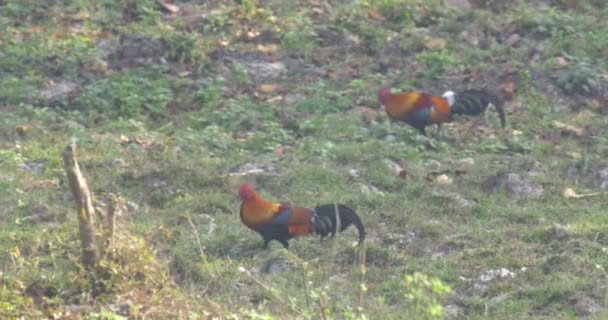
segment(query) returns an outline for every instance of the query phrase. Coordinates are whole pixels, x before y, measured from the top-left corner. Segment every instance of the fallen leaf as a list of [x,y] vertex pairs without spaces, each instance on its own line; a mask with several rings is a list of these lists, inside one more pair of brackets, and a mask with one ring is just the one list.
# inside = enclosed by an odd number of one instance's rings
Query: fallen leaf
[[443,38],[432,38],[425,43],[425,47],[430,50],[438,50],[445,49],[447,46],[447,40]]
[[186,71],[181,71],[176,74],[180,77],[186,77],[192,74],[192,72],[188,70],[184,70]]
[[509,81],[504,83],[503,82],[500,86],[500,89],[504,92],[506,97],[504,98],[510,99],[512,98],[517,88],[517,86],[515,82],[513,81]]
[[16,132],[20,135],[22,136],[24,135],[34,127],[30,124],[20,124],[15,127]]
[[26,29],[24,33],[29,34],[36,33],[40,33],[44,31],[45,30],[44,27],[40,26],[33,26],[27,29]]
[[81,22],[89,19],[90,15],[88,11],[81,11],[74,14],[67,14],[65,15],[65,19],[72,22]]
[[286,152],[286,148],[280,145],[279,145],[275,147],[273,151],[276,155],[281,155],[285,153]]
[[180,9],[177,5],[173,4],[167,2],[162,0],[158,0],[158,2],[161,6],[162,8],[171,13],[176,13],[180,11]]
[[361,114],[362,119],[365,123],[369,124],[377,120],[378,116],[378,112],[375,110],[369,107],[364,106],[360,106],[355,109]]
[[265,101],[265,102],[270,103],[282,102],[284,98],[282,97],[284,96],[276,96],[271,98],[270,98]]
[[441,174],[435,178],[435,182],[438,184],[445,185],[449,185],[453,183],[453,179],[447,175],[445,174]]
[[258,89],[259,92],[266,94],[271,93],[278,89],[279,87],[279,85],[273,84],[261,84]]
[[368,13],[368,17],[372,19],[373,20],[379,21],[383,21],[385,19],[384,17],[379,11],[373,10]]
[[568,65],[569,64],[566,58],[559,56],[561,57],[558,57],[554,58],[554,63],[559,66],[564,67]]
[[338,78],[338,76],[336,72],[328,70],[326,73],[326,75],[329,79],[333,80],[337,80]]
[[258,50],[264,53],[273,53],[277,52],[278,48],[279,47],[275,44],[258,44],[257,47]]
[[581,198],[597,196],[607,194],[606,192],[599,192],[583,194],[579,194],[572,188],[565,188],[562,194],[564,198]]
[[577,127],[572,125],[566,124],[558,121],[554,121],[553,124],[555,127],[562,130],[562,132],[569,134],[572,134],[578,137],[583,137],[585,134],[585,130],[582,128]]
[[268,103],[275,103],[283,101],[283,96],[276,96],[271,98],[270,98],[265,101]]

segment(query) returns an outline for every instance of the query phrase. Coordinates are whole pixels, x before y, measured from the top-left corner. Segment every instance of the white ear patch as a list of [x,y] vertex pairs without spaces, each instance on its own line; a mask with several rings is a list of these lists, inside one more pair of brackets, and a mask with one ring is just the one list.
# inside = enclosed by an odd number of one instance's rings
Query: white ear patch
[[450,90],[443,93],[442,97],[447,100],[449,106],[451,106],[454,104],[456,95],[453,91]]

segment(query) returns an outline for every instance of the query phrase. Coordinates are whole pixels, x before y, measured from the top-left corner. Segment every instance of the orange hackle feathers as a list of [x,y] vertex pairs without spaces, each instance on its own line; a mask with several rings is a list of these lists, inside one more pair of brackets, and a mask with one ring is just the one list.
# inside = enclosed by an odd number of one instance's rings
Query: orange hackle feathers
[[[378,100],[381,105],[385,107],[385,111],[391,120],[404,122],[416,128],[425,136],[425,126],[435,124],[439,125],[443,123],[452,121],[453,115],[458,114],[476,115],[482,113],[487,107],[491,103],[495,105],[499,114],[502,126],[504,127],[504,112],[502,109],[489,94],[479,90],[470,90],[464,91],[458,94],[450,91],[446,92],[443,97],[437,96],[422,92],[415,91],[409,92],[391,93],[390,87],[383,87],[378,92]],[[449,93],[449,98],[445,95]]]

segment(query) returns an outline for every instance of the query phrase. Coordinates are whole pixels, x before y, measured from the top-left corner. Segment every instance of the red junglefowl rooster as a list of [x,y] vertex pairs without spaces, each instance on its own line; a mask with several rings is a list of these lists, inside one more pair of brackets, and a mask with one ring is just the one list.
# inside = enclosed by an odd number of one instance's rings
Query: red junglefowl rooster
[[[335,236],[336,230],[342,231],[352,224],[358,228],[360,245],[365,240],[365,230],[360,218],[353,210],[343,205],[337,205],[331,204],[318,206],[313,209],[304,208],[285,203],[268,202],[260,197],[254,190],[252,184],[246,183],[239,188],[239,196],[242,201],[240,212],[241,221],[248,227],[261,235],[264,241],[264,248],[267,248],[270,241],[277,240],[287,249],[289,245],[288,240],[295,236],[317,234],[324,238],[330,234]],[[339,213],[336,220],[335,207]]]
[[414,127],[419,130],[421,134],[426,135],[425,127],[437,123],[439,131],[441,123],[452,121],[453,115],[478,115],[484,112],[491,102],[495,107],[501,122],[501,126],[504,128],[506,121],[504,111],[501,104],[493,96],[486,92],[481,90],[467,90],[457,93],[450,91],[445,92],[441,97],[422,92],[414,92],[392,93],[389,87],[383,87],[378,92],[378,99],[380,104],[384,106],[389,118],[394,121],[402,121]]

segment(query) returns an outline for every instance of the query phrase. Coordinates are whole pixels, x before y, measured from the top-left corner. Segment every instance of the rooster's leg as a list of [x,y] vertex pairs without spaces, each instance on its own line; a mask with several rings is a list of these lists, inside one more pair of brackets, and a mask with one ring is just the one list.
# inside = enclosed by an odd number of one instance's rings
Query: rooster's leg
[[424,136],[426,136],[425,126],[416,126],[416,129],[418,129],[420,133]]
[[285,239],[280,239],[279,242],[283,245],[285,249],[288,249],[289,245],[288,241]]

